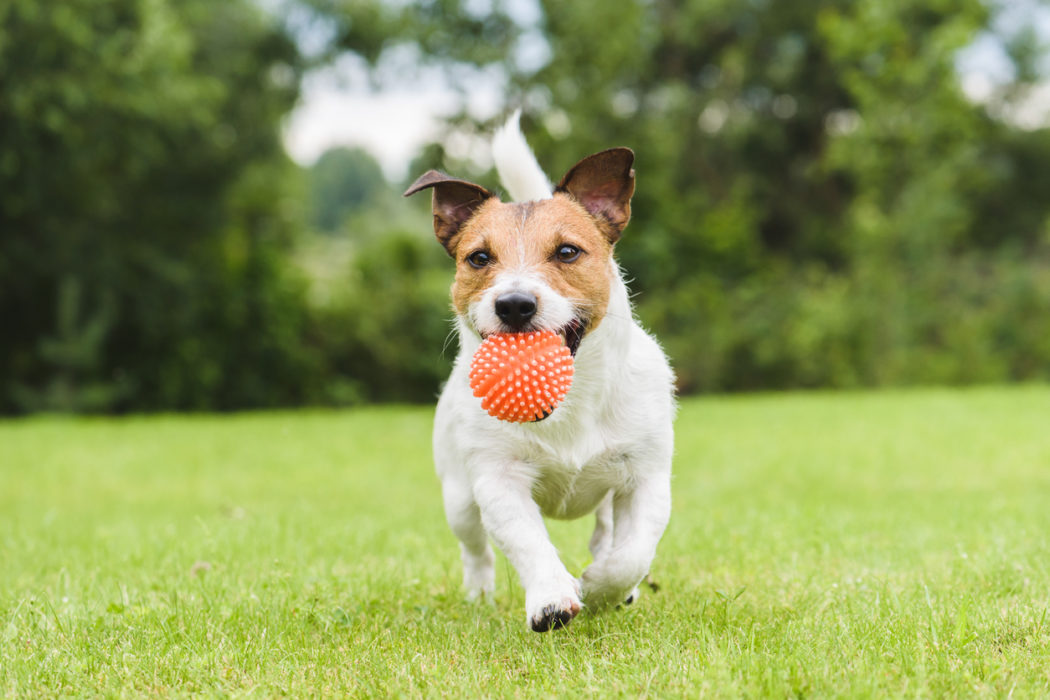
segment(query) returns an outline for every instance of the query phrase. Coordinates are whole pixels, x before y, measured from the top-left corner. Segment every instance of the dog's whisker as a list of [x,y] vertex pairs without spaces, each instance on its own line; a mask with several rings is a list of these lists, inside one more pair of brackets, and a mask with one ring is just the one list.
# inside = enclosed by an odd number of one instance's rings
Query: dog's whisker
[[449,332],[446,336],[440,353],[441,357],[445,357],[446,352],[454,340],[458,335],[458,330],[455,318],[449,319],[449,321],[451,326]]

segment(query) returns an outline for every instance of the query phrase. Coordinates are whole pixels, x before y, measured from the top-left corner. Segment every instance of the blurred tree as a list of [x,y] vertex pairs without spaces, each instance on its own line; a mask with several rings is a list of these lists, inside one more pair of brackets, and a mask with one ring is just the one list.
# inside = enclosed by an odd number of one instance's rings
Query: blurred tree
[[334,379],[325,400],[336,403],[389,400],[430,402],[436,395],[439,384],[447,376],[455,352],[445,352],[453,326],[448,297],[447,255],[429,236],[421,237],[417,231],[404,231],[396,227],[385,230],[384,235],[366,241],[356,253],[336,295],[319,309],[316,330],[329,354]]
[[388,186],[378,163],[368,152],[360,148],[349,148],[341,147],[327,150],[309,170],[309,185],[312,204],[312,222],[318,231],[337,232],[352,212],[365,206]]
[[24,408],[33,411],[93,411],[109,407],[118,399],[124,388],[118,382],[98,382],[99,370],[104,363],[101,352],[105,338],[113,324],[113,308],[111,304],[103,304],[94,318],[83,318],[81,313],[82,291],[79,282],[73,278],[63,280],[59,289],[57,312],[57,326],[55,335],[39,339],[39,357],[53,369],[48,385],[37,388],[24,386],[17,383],[13,386],[13,399]]
[[[961,94],[955,55],[989,24],[989,7],[980,0],[902,0],[820,0],[804,3],[734,0],[541,1],[538,23],[521,22],[515,3],[460,1],[338,4],[317,0],[309,4],[334,22],[333,49],[356,52],[373,66],[377,81],[387,76],[385,47],[418,56],[417,64],[444,67],[450,86],[469,92],[471,71],[499,66],[507,78],[508,101],[524,105],[527,132],[540,160],[555,178],[581,156],[616,144],[636,149],[638,181],[631,225],[617,251],[636,283],[639,313],[658,333],[673,355],[683,390],[731,389],[1050,377],[1050,354],[1033,364],[1031,349],[1001,343],[987,310],[997,305],[985,280],[994,273],[1032,296],[1027,303],[1050,303],[1038,286],[1019,281],[1040,273],[1019,260],[973,265],[968,257],[981,250],[1032,257],[1046,243],[1049,175],[1039,165],[1050,147],[1050,131],[1020,131]],[[438,145],[427,150],[419,164],[452,167],[460,175],[485,178],[467,163],[449,163]],[[477,123],[466,109],[449,120],[449,130],[488,133],[495,123]],[[1030,41],[1013,52],[1034,66]],[[979,319],[962,331],[956,320],[969,313]],[[999,311],[1025,324],[1019,306]],[[546,61],[529,61],[539,45]]]
[[[337,149],[305,174],[288,162],[279,139],[279,123],[295,102],[304,66],[353,51],[368,65],[375,85],[439,74],[465,105],[415,163],[496,184],[484,165],[455,159],[469,136],[487,136],[503,115],[480,121],[466,107],[482,73],[503,83],[511,106],[524,106],[526,131],[541,161],[554,178],[587,153],[620,144],[636,149],[638,177],[633,222],[617,251],[634,280],[639,314],[671,351],[683,391],[1050,378],[1050,168],[1050,130],[1015,119],[1044,74],[1039,37],[1022,27],[1004,43],[1016,74],[987,105],[970,101],[960,90],[955,56],[989,25],[990,7],[979,0],[816,0],[804,4],[757,0],[538,1],[535,14],[521,0],[278,0],[283,24],[252,0],[68,0],[62,3],[0,2],[0,315],[0,410],[223,409],[316,401],[429,400],[449,366],[439,347],[448,334],[448,262],[428,232],[425,198],[406,206],[363,152]],[[304,267],[316,277],[310,289],[290,258],[310,217],[329,234]],[[303,58],[289,31],[311,46],[310,62]]]
[[[298,337],[305,322],[301,288],[280,257],[290,242],[296,218],[290,170],[279,139],[278,121],[296,100],[300,67],[298,51],[281,29],[249,0],[214,3],[203,0],[73,0],[56,4],[11,0],[0,5],[0,311],[6,326],[0,349],[0,411],[20,408],[12,384],[45,392],[75,353],[68,346],[83,342],[80,385],[120,386],[122,390],[95,394],[94,408],[222,408],[292,402],[303,396],[304,370],[313,362]],[[62,338],[63,352],[40,352],[44,337]],[[63,290],[69,279],[77,279],[75,305]],[[77,333],[71,315],[83,319],[92,332]],[[74,396],[66,408],[86,406]]]

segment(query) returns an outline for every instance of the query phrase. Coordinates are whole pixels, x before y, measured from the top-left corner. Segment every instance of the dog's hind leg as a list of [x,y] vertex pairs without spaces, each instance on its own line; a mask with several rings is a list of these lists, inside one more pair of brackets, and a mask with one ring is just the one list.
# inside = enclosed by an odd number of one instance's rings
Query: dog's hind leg
[[668,522],[670,511],[670,484],[665,472],[658,471],[638,478],[633,484],[631,490],[616,493],[612,499],[613,521],[612,543],[583,573],[581,578],[585,604],[596,608],[619,604],[637,596],[637,587],[648,572],[659,541]]
[[[611,490],[603,499],[595,511],[595,527],[588,546],[594,562],[604,558],[613,545],[613,494]],[[623,603],[629,605],[639,598],[639,589],[636,585],[628,594]]]
[[609,491],[598,506],[595,512],[595,527],[589,542],[589,550],[594,561],[601,559],[612,545],[613,535],[613,492]]
[[442,484],[443,496],[447,520],[455,536],[459,538],[463,568],[463,583],[468,599],[490,597],[494,590],[495,577],[494,570],[494,555],[481,521],[480,512],[469,486],[455,479],[445,478]]

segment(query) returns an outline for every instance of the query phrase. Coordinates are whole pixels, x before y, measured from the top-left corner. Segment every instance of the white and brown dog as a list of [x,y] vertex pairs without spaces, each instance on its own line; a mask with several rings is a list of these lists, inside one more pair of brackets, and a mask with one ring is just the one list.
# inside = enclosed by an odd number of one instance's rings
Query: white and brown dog
[[[592,155],[573,167],[552,191],[518,127],[516,114],[494,139],[493,150],[500,176],[514,201],[506,203],[478,185],[429,170],[405,192],[405,196],[433,187],[434,228],[438,239],[457,263],[451,296],[458,323],[460,351],[437,407],[432,446],[448,521],[461,545],[465,587],[471,598],[492,594],[495,578],[490,536],[515,568],[526,591],[526,622],[539,632],[566,625],[585,604],[592,608],[632,601],[649,568],[669,518],[674,404],[672,371],[657,342],[635,322],[625,286],[612,251],[630,217],[630,201],[634,190],[633,151],[619,147]],[[564,403],[544,420],[520,424],[503,422],[486,414],[467,383],[471,358],[485,335],[545,329],[559,332],[575,356],[574,381]],[[597,523],[589,545],[593,560],[578,580],[565,568],[547,534],[543,518],[573,519],[595,511]]]

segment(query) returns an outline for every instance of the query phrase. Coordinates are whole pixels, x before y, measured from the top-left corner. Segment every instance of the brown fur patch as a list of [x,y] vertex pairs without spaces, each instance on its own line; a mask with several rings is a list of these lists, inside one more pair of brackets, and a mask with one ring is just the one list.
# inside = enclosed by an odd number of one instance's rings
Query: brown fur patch
[[[458,313],[465,314],[471,302],[478,300],[491,285],[495,276],[506,270],[525,269],[542,276],[548,285],[576,307],[591,331],[600,323],[607,310],[611,280],[610,258],[614,247],[591,215],[569,195],[558,193],[551,199],[521,204],[500,202],[496,197],[486,201],[458,234],[453,253],[457,266],[452,291],[453,305]],[[555,255],[559,247],[566,244],[573,245],[583,251],[575,263],[560,262]],[[491,256],[489,264],[481,268],[474,268],[466,258],[476,251],[484,251]]]

